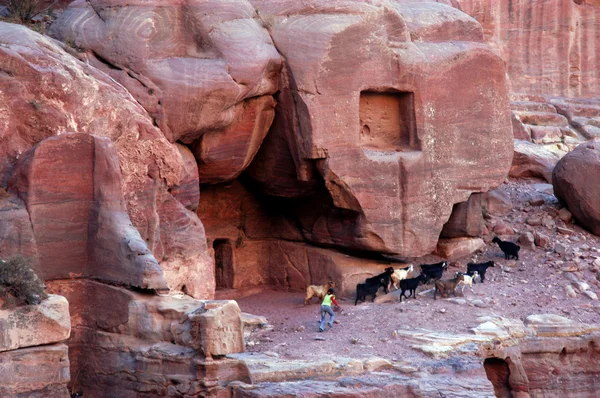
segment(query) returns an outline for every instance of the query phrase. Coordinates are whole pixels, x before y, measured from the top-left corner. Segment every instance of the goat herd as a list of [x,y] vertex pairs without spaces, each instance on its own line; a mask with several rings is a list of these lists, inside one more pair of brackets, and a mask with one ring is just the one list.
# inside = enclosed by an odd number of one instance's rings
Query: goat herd
[[[475,278],[479,276],[482,283],[484,282],[486,272],[489,267],[494,267],[494,262],[490,261],[479,263],[467,263],[467,273],[457,272],[453,279],[441,279],[444,271],[448,265],[446,261],[433,264],[420,264],[421,272],[417,277],[411,278],[406,277],[415,270],[412,265],[405,269],[395,270],[391,267],[386,268],[384,272],[368,279],[363,283],[357,284],[355,306],[360,299],[363,303],[370,294],[373,302],[377,292],[382,286],[386,294],[389,292],[388,287],[391,283],[397,289],[402,289],[399,298],[401,303],[403,297],[407,299],[412,296],[416,299],[416,289],[421,284],[428,284],[432,280],[435,282],[434,299],[437,299],[438,293],[442,296],[456,292],[458,285],[462,284],[462,292],[467,284],[471,288]],[[518,254],[520,247],[514,243],[507,241],[502,241],[496,236],[492,242],[497,243],[504,254],[506,259],[513,257],[518,260]],[[404,294],[408,291],[409,293],[408,297]]]
[[[446,261],[433,264],[420,264],[421,273],[417,277],[411,278],[407,277],[415,270],[412,264],[408,268],[395,270],[391,267],[386,268],[383,273],[366,279],[364,283],[357,283],[355,305],[360,301],[366,301],[367,296],[372,296],[373,302],[379,289],[383,288],[385,293],[388,294],[390,283],[396,289],[402,289],[399,298],[401,303],[403,297],[407,299],[412,296],[416,299],[416,290],[420,284],[429,284],[433,279],[435,287],[434,300],[439,295],[444,296],[450,293],[455,293],[458,286],[462,285],[462,292],[465,286],[472,286],[475,278],[479,277],[483,284],[487,269],[494,266],[494,261],[479,263],[467,263],[467,273],[457,272],[453,279],[441,279],[444,271],[448,266]],[[503,241],[496,237],[491,241],[498,244],[506,259],[514,258],[518,261],[518,254],[520,247],[514,243],[507,241]],[[328,284],[321,286],[308,285],[305,303],[309,305],[311,297],[317,296],[323,298],[327,290],[336,286],[331,280]],[[408,297],[404,293],[409,292]]]

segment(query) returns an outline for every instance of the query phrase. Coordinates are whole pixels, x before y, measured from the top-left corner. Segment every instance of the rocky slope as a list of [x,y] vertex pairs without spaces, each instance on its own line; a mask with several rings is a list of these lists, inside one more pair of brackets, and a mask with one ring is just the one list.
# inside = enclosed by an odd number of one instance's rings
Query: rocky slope
[[[68,340],[72,391],[97,396],[273,396],[302,391],[309,395],[334,394],[420,396],[535,393],[545,385],[498,349],[486,357],[468,350],[454,363],[429,362],[421,368],[430,375],[413,383],[403,374],[420,371],[388,364],[353,351],[338,362],[264,364],[247,356],[226,356],[244,350],[241,338],[242,318],[236,303],[190,299],[233,298],[273,287],[295,293],[307,284],[336,280],[341,297],[350,297],[357,283],[387,267],[446,258],[462,267],[468,259],[494,259],[499,263],[487,284],[477,287],[484,296],[430,306],[428,298],[400,305],[398,317],[390,317],[387,303],[344,315],[353,333],[377,323],[387,337],[402,335],[396,322],[463,333],[467,321],[452,326],[437,315],[460,319],[466,308],[497,309],[506,317],[526,319],[534,300],[541,313],[557,311],[595,323],[597,285],[596,240],[570,224],[571,213],[559,207],[548,186],[525,186],[513,181],[494,191],[507,176],[551,178],[559,157],[596,136],[600,105],[596,100],[555,96],[591,96],[596,83],[592,68],[596,47],[583,45],[595,25],[596,8],[590,2],[501,2],[492,6],[469,1],[313,0],[298,2],[239,0],[194,2],[73,0],[43,36],[17,24],[0,23],[0,257],[21,253],[33,258],[50,291],[68,298],[73,332]],[[527,248],[518,262],[503,262],[489,242],[494,234],[521,242]],[[556,24],[549,66],[519,58],[529,50],[540,60],[546,41],[536,45],[550,18]],[[289,384],[279,382],[296,374],[330,373],[311,388],[310,379]],[[252,312],[264,313],[271,295],[239,301]],[[559,345],[573,347],[573,370],[583,351],[593,365],[595,350],[560,340]],[[45,384],[63,394],[67,375],[21,391],[42,391]],[[356,346],[385,357],[387,347],[364,341]],[[64,346],[47,362],[66,364]],[[304,318],[312,309],[283,306]],[[299,325],[312,334],[313,313]],[[560,392],[576,378],[548,385]],[[296,300],[294,293],[275,293],[279,301]],[[529,342],[518,340],[513,350],[530,350]],[[266,365],[278,368],[273,374],[259,371]],[[395,355],[414,355],[403,345]],[[333,345],[332,357],[347,348]],[[438,369],[451,366],[450,378]],[[591,378],[580,377],[583,390]],[[377,301],[396,300],[394,293]],[[575,374],[594,374],[585,368]],[[543,14],[532,12],[536,3]]]

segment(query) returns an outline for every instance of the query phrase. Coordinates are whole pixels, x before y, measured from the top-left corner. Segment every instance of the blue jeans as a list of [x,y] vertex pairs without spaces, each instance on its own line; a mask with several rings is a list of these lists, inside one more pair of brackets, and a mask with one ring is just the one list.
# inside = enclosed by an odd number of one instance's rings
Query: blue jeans
[[326,315],[329,314],[330,318],[328,323],[331,327],[332,326],[335,316],[335,315],[331,307],[326,305],[322,305],[321,308],[321,315],[320,330],[324,330],[325,321],[326,319]]

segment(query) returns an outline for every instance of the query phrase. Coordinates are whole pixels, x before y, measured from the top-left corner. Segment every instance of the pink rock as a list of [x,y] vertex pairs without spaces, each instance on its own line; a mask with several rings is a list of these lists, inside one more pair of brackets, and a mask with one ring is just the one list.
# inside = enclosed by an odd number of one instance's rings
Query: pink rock
[[[320,193],[302,203],[297,211],[306,238],[315,243],[414,256],[432,252],[455,203],[464,202],[470,193],[485,191],[503,182],[511,157],[510,140],[512,136],[502,62],[483,43],[478,23],[457,11],[436,3],[398,3],[391,7],[377,3],[331,1],[316,3],[309,11],[303,5],[273,1],[252,1],[260,14],[271,22],[268,27],[275,44],[286,60],[281,83],[277,115],[268,137],[248,171],[267,194],[288,197],[308,196],[313,193],[320,179],[324,181]],[[459,94],[462,101],[481,103],[481,107],[465,109],[456,107]],[[485,87],[493,96],[483,95],[478,87]],[[487,70],[485,78],[472,71]],[[469,126],[455,127],[467,121]],[[464,181],[470,181],[466,190]]]
[[440,239],[437,248],[436,253],[440,256],[449,260],[455,260],[467,257],[486,246],[483,240],[479,238],[458,238],[456,239]]
[[25,201],[34,233],[39,261],[38,275],[43,279],[57,279],[73,277],[88,277],[145,288],[164,290],[166,286],[159,265],[130,221],[121,189],[121,178],[117,153],[108,139],[85,134],[70,133],[46,139],[22,156],[10,185]]
[[558,216],[561,220],[567,224],[569,224],[572,220],[572,214],[569,210],[565,208],[561,208],[559,211]]
[[535,230],[534,235],[534,242],[536,246],[543,248],[550,248],[551,244],[550,238],[546,235]]
[[[85,53],[85,58],[126,87],[154,119],[169,141],[200,145],[201,149],[195,151],[202,166],[201,174],[206,181],[233,179],[249,164],[268,129],[272,115],[272,96],[277,90],[277,78],[281,65],[281,58],[252,6],[245,0],[199,2],[189,6],[155,0],[138,4],[117,0],[96,2],[74,1],[52,25],[51,34],[60,40],[71,42]],[[227,164],[232,155],[236,161]]]
[[562,0],[544,3],[533,1],[516,2],[511,0],[498,0],[492,4],[487,0],[459,0],[460,8],[481,23],[486,39],[495,46],[507,62],[507,70],[513,92],[572,97],[594,97],[600,87],[600,80],[595,72],[600,55],[595,46],[588,46],[588,37],[593,37],[599,25],[600,8],[595,4],[597,0]]
[[553,183],[556,196],[563,201],[578,223],[596,235],[600,235],[600,206],[598,199],[600,192],[600,187],[591,181],[597,181],[600,176],[600,143],[590,142],[579,146],[560,160],[553,173]]
[[532,177],[542,178],[549,182],[552,182],[552,171],[559,159],[559,156],[535,144],[519,140],[514,140],[514,156],[510,172],[511,177],[523,178]]
[[483,209],[486,214],[498,216],[503,216],[507,214],[511,211],[513,206],[510,197],[503,188],[498,188],[484,193],[482,198],[483,202]]
[[3,352],[0,352],[0,396],[13,397],[41,397],[64,398],[70,397],[67,384],[70,380],[70,376],[68,348],[65,344],[51,344]]
[[[91,219],[91,239],[104,242],[99,247],[109,242],[110,250],[99,255],[95,254],[96,247],[90,248],[90,256],[97,258],[102,257],[110,264],[117,264],[124,253],[136,253],[125,262],[136,263],[142,268],[155,266],[156,260],[150,260],[153,253],[160,261],[165,254],[172,259],[178,256],[197,259],[210,257],[206,245],[183,248],[167,240],[180,241],[187,235],[199,232],[197,218],[189,223],[181,223],[166,233],[160,231],[161,219],[178,219],[194,217],[194,213],[182,207],[169,207],[170,211],[177,211],[185,214],[162,214],[157,205],[170,188],[184,178],[182,156],[175,146],[169,143],[145,111],[121,85],[89,65],[76,60],[53,41],[20,25],[0,23],[0,34],[4,46],[11,51],[0,51],[0,68],[9,72],[0,82],[0,103],[4,105],[7,130],[15,132],[0,142],[0,180],[5,184],[10,178],[18,158],[33,146],[45,139],[72,131],[106,137],[113,143],[117,156],[105,164],[106,157],[93,164],[95,176],[88,174],[92,169],[91,157],[82,152],[69,153],[68,148],[59,148],[61,155],[78,162],[82,170],[69,169],[69,165],[54,164],[47,153],[40,157],[39,175],[24,171],[34,183],[50,184],[52,189],[47,192],[53,204],[37,204],[35,217],[45,220],[45,231],[60,234],[55,237],[35,232],[36,248],[26,249],[33,254],[39,244],[45,247],[38,254],[47,259],[49,268],[56,267],[64,260],[64,268],[55,270],[62,274],[83,275],[81,268],[86,268],[85,229],[86,221],[84,215],[87,211],[101,211]],[[60,190],[68,193],[79,207],[65,211],[72,213],[73,223],[67,227],[66,217],[54,225],[49,216],[60,214]],[[62,177],[73,176],[63,184],[52,181],[51,166]],[[23,229],[18,245],[27,246],[27,231]],[[89,207],[92,198],[104,201],[98,209]],[[105,179],[115,179],[120,172],[122,180],[104,186]],[[97,145],[86,147],[87,154],[92,154],[101,147]],[[201,292],[200,296],[210,298],[214,292],[210,290]],[[136,228],[143,241],[138,245],[139,236],[129,236]],[[94,217],[98,217],[101,229],[95,230]],[[117,193],[124,196],[125,201],[115,199]],[[90,183],[97,177],[98,185],[94,187]],[[114,239],[127,236],[117,244]],[[131,221],[134,226],[122,227]],[[34,189],[42,189],[44,185],[37,185]],[[18,240],[10,236],[8,242]],[[206,239],[200,234],[196,239]],[[50,214],[43,212],[51,208]]]
[[477,237],[482,235],[484,223],[483,219],[482,194],[472,194],[468,201],[454,205],[452,214],[441,232],[440,237],[445,238],[468,237]]
[[496,224],[493,229],[493,232],[498,235],[509,235],[514,234],[514,229],[507,224],[502,222]]
[[177,185],[175,185],[169,189],[170,194],[185,206],[185,208],[194,212],[197,210],[200,197],[200,191],[198,169],[198,165],[195,158],[190,149],[183,145],[179,144],[175,144],[181,155],[183,161],[182,174]]

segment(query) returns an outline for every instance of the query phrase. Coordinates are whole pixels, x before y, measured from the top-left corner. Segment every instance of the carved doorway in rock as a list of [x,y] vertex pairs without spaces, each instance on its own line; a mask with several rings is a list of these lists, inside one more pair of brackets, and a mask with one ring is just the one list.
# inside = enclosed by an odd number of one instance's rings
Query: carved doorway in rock
[[484,367],[487,377],[493,384],[496,397],[501,398],[513,398],[513,396],[509,381],[510,373],[509,364],[503,359],[493,357],[485,359],[484,363]]
[[234,275],[233,254],[233,249],[230,240],[224,239],[218,239],[214,241],[213,245],[215,256],[215,271],[216,289],[229,289],[233,288]]

